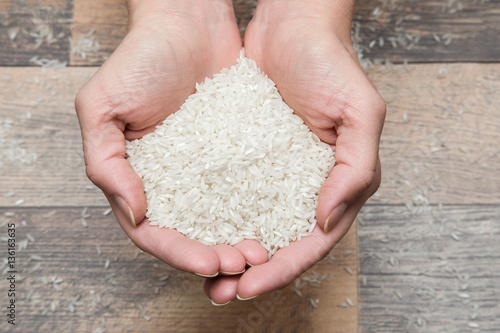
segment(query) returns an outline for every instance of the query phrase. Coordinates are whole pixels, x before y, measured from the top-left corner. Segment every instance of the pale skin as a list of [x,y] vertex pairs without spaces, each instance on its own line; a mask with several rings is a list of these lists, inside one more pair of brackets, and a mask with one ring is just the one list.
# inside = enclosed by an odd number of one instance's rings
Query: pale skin
[[361,207],[379,186],[381,177],[378,147],[386,110],[384,101],[364,73],[358,62],[350,41],[350,28],[354,1],[337,0],[259,0],[254,17],[247,28],[244,40],[246,53],[276,84],[284,99],[317,135],[335,149],[337,163],[322,187],[316,212],[318,223],[312,235],[281,249],[268,262],[266,250],[255,241],[246,240],[234,246],[220,245],[210,247],[185,237],[176,231],[150,226],[145,218],[146,202],[141,182],[125,158],[125,139],[134,139],[154,130],[155,126],[176,110],[194,90],[195,84],[235,63],[242,45],[230,0],[161,1],[129,0],[129,32],[117,49],[87,84],[78,93],[75,104],[81,128],[88,176],[106,195],[122,228],[137,246],[175,268],[207,277],[203,290],[215,305],[225,304],[237,298],[246,299],[284,287],[326,255],[348,231]]

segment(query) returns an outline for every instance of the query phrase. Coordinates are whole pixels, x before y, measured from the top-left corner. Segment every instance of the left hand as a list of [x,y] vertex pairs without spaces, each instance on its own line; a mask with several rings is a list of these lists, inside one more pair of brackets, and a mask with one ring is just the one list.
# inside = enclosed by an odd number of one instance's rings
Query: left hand
[[267,261],[267,255],[255,241],[246,241],[233,248],[227,245],[206,246],[186,237],[175,230],[151,226],[145,217],[147,205],[142,182],[126,158],[126,140],[133,140],[153,131],[158,124],[178,109],[190,94],[194,93],[195,85],[206,78],[235,63],[242,46],[231,0],[200,0],[192,1],[170,0],[128,0],[129,14],[129,31],[116,50],[91,79],[80,90],[74,102],[81,129],[87,175],[94,184],[100,188],[108,199],[119,223],[131,240],[140,248],[175,268],[202,276],[213,276],[217,274],[240,274],[247,262],[255,264]]

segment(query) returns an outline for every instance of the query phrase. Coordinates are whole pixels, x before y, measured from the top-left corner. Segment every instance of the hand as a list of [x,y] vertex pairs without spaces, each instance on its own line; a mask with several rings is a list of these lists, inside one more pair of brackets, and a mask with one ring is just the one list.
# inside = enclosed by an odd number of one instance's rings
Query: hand
[[82,134],[87,175],[105,194],[121,227],[138,247],[176,268],[207,277],[223,272],[230,274],[241,273],[247,263],[262,263],[262,250],[251,242],[242,243],[244,250],[223,245],[208,247],[196,241],[188,239],[174,230],[162,229],[145,223],[146,201],[141,181],[126,159],[125,141],[139,138],[151,131],[169,115],[177,110],[189,95],[194,92],[195,84],[236,63],[242,45],[231,2],[227,0],[191,1],[166,0],[159,2],[138,0],[129,2],[129,32],[116,50],[86,85],[78,93],[75,103]]
[[318,226],[314,229],[312,235],[281,249],[267,262],[250,268],[240,277],[220,277],[208,280],[205,286],[205,293],[216,302],[222,304],[236,297],[245,299],[284,287],[325,256],[347,232],[364,203],[379,187],[381,176],[381,168],[378,154],[380,137],[386,112],[385,103],[365,74],[358,61],[350,40],[351,19],[354,3],[350,1],[319,0],[311,2],[293,0],[281,1],[270,0],[258,4],[254,17],[248,27],[245,36],[246,55],[256,61],[258,65],[275,83],[284,100],[305,122],[320,139],[330,144],[336,155],[336,164],[320,191],[317,212]]

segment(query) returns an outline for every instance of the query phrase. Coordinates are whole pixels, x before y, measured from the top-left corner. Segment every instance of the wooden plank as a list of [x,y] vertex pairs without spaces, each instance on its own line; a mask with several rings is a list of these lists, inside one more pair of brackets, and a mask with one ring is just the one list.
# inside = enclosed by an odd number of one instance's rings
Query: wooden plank
[[35,56],[64,63],[69,63],[69,46],[68,39],[71,35],[72,7],[72,1],[53,1],[48,0],[40,1],[24,1],[15,0],[11,1],[2,1],[0,5],[0,45],[0,66],[18,66],[35,65],[30,60]]
[[419,214],[411,214],[404,205],[369,205],[364,207],[361,217],[359,232],[361,279],[360,295],[362,332],[407,332],[500,332],[500,288],[498,282],[500,278],[500,263],[498,238],[500,234],[500,204],[478,205],[445,205],[440,208],[434,206]]
[[[496,93],[500,88],[500,66],[493,64],[466,64],[444,65],[422,65],[400,66],[389,72],[375,71],[370,74],[388,103],[388,115],[381,143],[381,156],[384,168],[382,186],[371,202],[422,204],[422,200],[436,205],[440,203],[498,203],[500,198],[499,161],[500,123],[496,113],[500,98]],[[107,204],[103,196],[87,179],[84,172],[79,127],[74,113],[73,100],[78,89],[95,72],[96,68],[43,69],[39,68],[0,68],[0,119],[13,121],[12,127],[4,130],[2,145],[11,144],[10,150],[18,151],[14,163],[8,160],[5,148],[0,154],[3,166],[0,175],[0,206],[13,206],[20,200],[24,200],[21,206],[103,206]],[[36,161],[30,164],[23,160],[23,150],[15,150],[24,148],[24,156],[38,155]]]
[[127,24],[128,20],[126,4],[125,0],[94,0],[90,1],[80,0],[73,0],[74,6],[73,14],[74,20],[72,27],[72,41],[73,41],[70,64],[75,66],[84,65],[100,65],[114,50],[119,44],[127,32]]
[[74,108],[74,98],[79,88],[85,83],[96,68],[63,68],[59,69],[49,68],[0,68],[0,140],[0,170],[0,206],[13,206],[22,201],[22,206],[48,206],[107,205],[104,197],[86,178],[82,154],[81,138]]
[[500,66],[492,64],[432,64],[427,65],[399,66],[386,72],[381,68],[369,74],[387,102],[388,114],[381,142],[381,158],[383,166],[383,182],[374,202],[386,203],[410,203],[415,206],[427,204],[454,203],[500,203],[500,149],[498,145],[500,141],[500,120],[497,115],[500,98],[497,92],[500,88]]
[[[311,277],[315,274],[324,274],[328,276],[317,288],[307,285],[302,288],[303,298],[298,297],[292,285],[280,291],[249,301],[236,301],[224,307],[213,307],[202,292],[202,278],[175,270],[144,253],[139,253],[136,247],[132,245],[112,217],[103,215],[104,207],[96,207],[83,211],[82,207],[76,208],[20,208],[10,209],[0,208],[1,237],[7,238],[7,224],[15,223],[17,251],[17,284],[18,326],[10,330],[2,320],[2,332],[42,333],[47,332],[92,332],[100,326],[108,332],[120,331],[141,332],[191,332],[195,331],[212,332],[305,332],[354,332],[358,331],[357,270],[357,239],[355,226],[330,254],[336,258],[331,262],[324,260],[303,275]],[[8,287],[4,264],[0,286],[0,290],[6,291]],[[354,307],[343,308],[337,307],[338,303],[346,302],[347,297],[352,300]],[[311,307],[310,299],[319,299],[318,308]],[[352,269],[353,275],[348,274],[345,270],[346,265]],[[82,215],[86,217],[86,228],[81,224]]]
[[461,1],[446,1],[426,0],[418,1],[418,5],[413,0],[387,1],[370,0],[357,2],[354,18],[355,24],[359,29],[360,44],[365,46],[365,56],[371,59],[387,59],[393,62],[473,62],[498,62],[500,51],[500,13],[498,0],[486,1],[479,0]]

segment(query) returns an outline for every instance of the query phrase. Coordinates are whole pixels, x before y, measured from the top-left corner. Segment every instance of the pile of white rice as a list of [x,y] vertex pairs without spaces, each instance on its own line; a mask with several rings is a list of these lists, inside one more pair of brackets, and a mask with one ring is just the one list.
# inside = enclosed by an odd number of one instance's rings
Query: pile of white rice
[[319,190],[334,163],[334,155],[331,148],[317,138],[294,112],[285,104],[272,81],[261,72],[254,61],[244,57],[243,52],[237,64],[229,69],[225,69],[196,87],[196,93],[190,96],[177,112],[168,117],[155,131],[138,140],[127,142],[128,159],[143,182],[148,204],[147,216],[151,224],[174,229],[190,238],[195,239],[207,245],[224,244],[233,245],[245,239],[254,239],[260,242],[271,255],[279,248],[310,234],[316,223],[315,212]]

